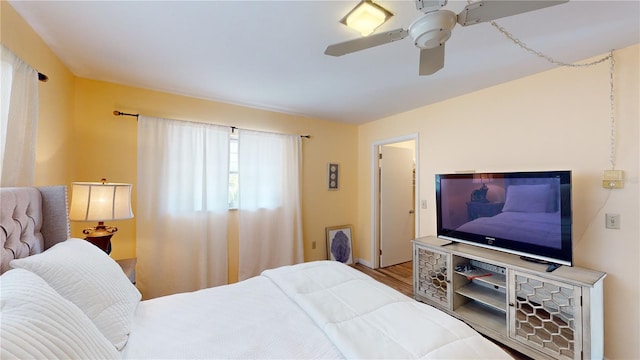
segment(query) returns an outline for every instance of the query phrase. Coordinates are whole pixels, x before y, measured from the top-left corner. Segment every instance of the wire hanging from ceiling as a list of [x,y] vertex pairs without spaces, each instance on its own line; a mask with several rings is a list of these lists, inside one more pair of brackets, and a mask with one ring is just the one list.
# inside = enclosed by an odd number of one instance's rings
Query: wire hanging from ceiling
[[[609,96],[610,104],[610,153],[609,160],[612,170],[615,169],[615,159],[616,155],[615,150],[616,139],[615,122],[615,109],[614,86],[614,72],[615,68],[614,49],[610,50],[609,54],[603,57],[587,63],[568,63],[556,60],[549,56],[539,51],[533,49],[528,46],[522,41],[513,35],[503,27],[498,24],[494,21],[491,21],[490,24],[510,40],[523,49],[553,64],[566,67],[571,67],[575,68],[580,67],[587,67],[594,66],[609,60],[610,64],[609,70],[610,92]],[[471,3],[471,1],[469,0],[466,2]]]
[[549,62],[560,66],[571,67],[586,67],[596,65],[612,58],[613,57],[612,52],[608,55],[602,58],[592,61],[593,62],[575,64],[573,63],[567,63],[556,60],[547,55],[546,55],[539,51],[532,49],[519,39],[514,36],[503,27],[498,24],[494,21],[491,21],[490,24],[510,40],[520,47],[529,52]]
[[615,61],[613,53],[613,49],[610,52],[610,67],[609,71],[610,75],[610,160],[611,170],[615,169],[615,142],[616,138],[615,123],[615,112],[614,89],[614,79]]

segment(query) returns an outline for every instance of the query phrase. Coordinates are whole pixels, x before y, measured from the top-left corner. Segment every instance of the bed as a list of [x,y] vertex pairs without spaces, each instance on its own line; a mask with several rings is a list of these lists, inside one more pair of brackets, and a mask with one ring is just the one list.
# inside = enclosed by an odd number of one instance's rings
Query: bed
[[[1,188],[2,205],[2,274],[0,278],[1,328],[1,358],[119,358],[123,359],[192,358],[273,358],[284,359],[401,358],[510,359],[507,353],[460,321],[434,308],[405,296],[347,265],[332,261],[316,261],[266,270],[261,275],[238,283],[141,301],[141,295],[111,258],[92,244],[80,239],[70,239],[66,217],[66,188],[56,187],[43,190],[31,188]],[[44,214],[57,209],[50,217]]]
[[518,239],[518,241],[536,245],[545,246],[554,245],[558,250],[561,246],[561,224],[559,212],[551,213],[542,212],[536,213],[527,213],[511,211],[504,211],[491,217],[480,217],[464,224],[456,229],[458,231],[482,235],[488,235],[499,238],[506,239]]
[[[565,194],[569,191],[561,186],[558,179],[552,178],[506,178],[504,182],[506,199],[500,213],[489,217],[479,217],[459,226],[456,231],[504,239],[516,239],[520,242],[541,246],[552,247],[562,249],[562,231],[569,231],[562,225],[561,202],[570,202],[570,198]],[[564,205],[565,209],[570,209],[570,203]]]

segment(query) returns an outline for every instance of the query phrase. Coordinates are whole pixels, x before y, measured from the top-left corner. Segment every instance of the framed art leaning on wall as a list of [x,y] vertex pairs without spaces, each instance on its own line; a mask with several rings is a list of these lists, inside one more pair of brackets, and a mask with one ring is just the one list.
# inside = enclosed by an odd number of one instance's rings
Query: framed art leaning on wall
[[352,235],[351,225],[342,225],[340,226],[326,227],[327,257],[328,259],[338,261],[347,264],[353,264]]

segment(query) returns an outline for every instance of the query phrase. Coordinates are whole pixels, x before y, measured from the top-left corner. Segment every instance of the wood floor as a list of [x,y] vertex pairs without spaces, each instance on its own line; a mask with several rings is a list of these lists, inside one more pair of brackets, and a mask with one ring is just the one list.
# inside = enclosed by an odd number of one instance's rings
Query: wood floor
[[370,276],[376,280],[387,285],[404,294],[412,298],[413,298],[412,267],[412,261],[392,266],[386,268],[372,269],[359,263],[354,266],[356,269]]
[[[413,261],[403,263],[383,268],[373,269],[358,263],[354,265],[354,268],[370,276],[376,280],[412,298],[413,298]],[[494,341],[499,346],[509,353],[515,360],[532,360],[531,358],[514,350]]]

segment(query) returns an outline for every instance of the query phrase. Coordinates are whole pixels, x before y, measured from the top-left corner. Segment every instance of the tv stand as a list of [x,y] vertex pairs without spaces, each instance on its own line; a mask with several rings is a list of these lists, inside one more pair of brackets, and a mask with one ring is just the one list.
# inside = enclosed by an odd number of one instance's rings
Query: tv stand
[[529,257],[524,256],[520,256],[520,260],[521,259],[525,261],[534,262],[534,263],[543,264],[547,265],[546,272],[552,272],[562,266],[563,265],[547,261]]
[[546,272],[547,267],[559,265],[548,263],[544,264],[522,260],[519,256],[461,243],[454,243],[434,237],[426,237],[413,240],[414,299],[438,308],[467,323],[477,331],[526,355],[536,359],[580,359],[603,358],[603,284],[606,273],[574,267],[563,266],[552,272]]

